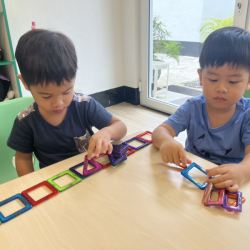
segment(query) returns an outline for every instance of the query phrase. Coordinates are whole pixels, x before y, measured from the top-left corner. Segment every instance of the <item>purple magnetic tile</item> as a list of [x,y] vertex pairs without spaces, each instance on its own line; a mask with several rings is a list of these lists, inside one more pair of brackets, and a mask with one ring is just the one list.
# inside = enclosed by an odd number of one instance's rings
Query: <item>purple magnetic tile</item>
[[130,145],[125,144],[127,145],[121,144],[119,145],[113,145],[113,150],[115,154],[117,154],[121,155],[127,152],[127,150],[129,146]]
[[237,196],[237,202],[236,206],[234,206],[228,205],[228,195],[231,193],[227,192],[225,193],[224,200],[222,206],[223,208],[234,211],[238,212],[242,212],[242,192],[238,191],[234,193],[233,194]]
[[[101,166],[95,161],[91,159],[92,160],[88,160],[87,155],[85,155],[84,165],[83,170],[83,176],[85,177],[90,175],[101,170],[102,170]],[[88,170],[87,170],[89,162],[92,166],[96,167],[95,168]]]
[[[127,145],[133,149],[136,150],[138,150],[150,144],[149,143],[149,142],[146,141],[142,139],[135,137],[132,138],[124,142],[122,143],[126,145]],[[142,142],[143,144],[137,147],[134,147],[129,144],[128,143],[134,140],[135,140]]]
[[127,157],[126,155],[110,154],[108,156],[112,166],[115,166],[124,161],[128,158]]
[[75,174],[79,177],[83,179],[87,177],[83,175],[76,170],[77,168],[84,165],[84,162],[81,163],[70,168],[69,170]]

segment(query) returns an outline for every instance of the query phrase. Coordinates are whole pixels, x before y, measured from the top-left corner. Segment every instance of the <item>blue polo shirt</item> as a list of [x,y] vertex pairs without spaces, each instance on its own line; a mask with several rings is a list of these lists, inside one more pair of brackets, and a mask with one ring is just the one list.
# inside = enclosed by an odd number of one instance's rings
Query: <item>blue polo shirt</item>
[[61,124],[56,127],[45,121],[39,112],[37,104],[35,102],[19,114],[15,120],[11,133],[7,142],[7,145],[14,150],[23,153],[30,153],[34,152],[40,163],[40,168],[42,168],[55,163],[76,155],[87,151],[88,149],[90,139],[93,134],[92,127],[96,127],[97,129],[101,129],[107,126],[111,120],[112,116],[104,107],[92,98],[88,96],[80,94],[74,94],[73,99],[67,110],[65,118]]
[[185,150],[196,155],[201,157],[218,165],[230,163],[238,163],[242,161],[245,155],[245,147],[250,145],[250,99],[243,98],[238,102],[236,111],[230,121],[219,127],[211,129],[206,108],[206,101],[203,95],[197,97],[187,100],[185,104],[183,105],[172,115],[164,122],[171,126],[175,131],[177,136],[182,131],[187,130],[187,138],[185,144]]

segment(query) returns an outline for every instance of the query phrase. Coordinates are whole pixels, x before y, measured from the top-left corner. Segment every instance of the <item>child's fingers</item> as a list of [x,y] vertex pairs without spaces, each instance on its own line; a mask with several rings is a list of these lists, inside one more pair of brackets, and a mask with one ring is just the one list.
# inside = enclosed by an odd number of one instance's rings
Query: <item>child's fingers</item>
[[111,154],[113,150],[113,147],[111,143],[109,141],[108,146],[108,154]]
[[179,166],[180,164],[180,158],[178,154],[177,152],[177,154],[173,154],[174,162],[175,165]]
[[109,142],[105,140],[103,140],[102,143],[103,153],[106,153],[108,149],[108,146]]
[[214,188],[222,189],[223,188],[228,188],[233,185],[233,181],[232,180],[229,180],[219,183],[214,184]]
[[168,163],[169,162],[168,158],[166,154],[162,154],[161,157],[162,155],[162,160],[164,163]]
[[206,181],[207,183],[211,183],[215,184],[217,183],[221,183],[230,179],[228,174],[225,174],[221,175],[212,179],[207,179]]
[[88,148],[88,152],[87,157],[89,161],[92,157],[93,152],[95,148],[95,145],[91,140]]
[[187,158],[184,150],[180,149],[182,150],[179,150],[179,153],[180,157],[183,167],[186,167],[187,165]]
[[98,157],[99,157],[100,152],[101,150],[102,144],[102,140],[100,139],[96,141],[96,145],[95,156]]
[[233,184],[232,186],[226,188],[229,192],[233,193],[238,191],[239,190],[239,186],[237,184]]
[[174,163],[173,155],[171,154],[166,155],[168,156],[168,163]]
[[186,157],[187,161],[187,164],[191,164],[192,162],[192,160],[190,158]]
[[208,177],[212,177],[213,176],[225,174],[227,172],[227,168],[222,165],[217,167],[216,167],[212,169],[209,169],[207,172]]

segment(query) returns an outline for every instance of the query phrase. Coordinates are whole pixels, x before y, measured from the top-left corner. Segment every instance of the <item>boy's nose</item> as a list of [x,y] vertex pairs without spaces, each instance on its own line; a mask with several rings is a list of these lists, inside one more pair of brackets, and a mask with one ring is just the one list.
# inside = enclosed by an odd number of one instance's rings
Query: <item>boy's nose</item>
[[58,107],[62,106],[63,102],[63,100],[62,99],[58,99],[54,101],[53,104],[54,107]]
[[217,91],[220,92],[224,93],[227,92],[227,88],[226,88],[225,84],[221,83],[217,86]]

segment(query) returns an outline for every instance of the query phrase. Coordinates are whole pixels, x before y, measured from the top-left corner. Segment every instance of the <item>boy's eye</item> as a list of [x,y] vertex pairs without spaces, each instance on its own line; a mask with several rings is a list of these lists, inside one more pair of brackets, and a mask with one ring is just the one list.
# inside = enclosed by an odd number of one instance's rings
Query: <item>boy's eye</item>
[[44,99],[48,99],[52,96],[48,96],[47,97],[43,97]]
[[217,82],[217,79],[209,79],[210,82]]
[[229,81],[230,84],[236,84],[240,81]]
[[66,92],[63,94],[69,94],[71,92],[69,91],[70,92]]

